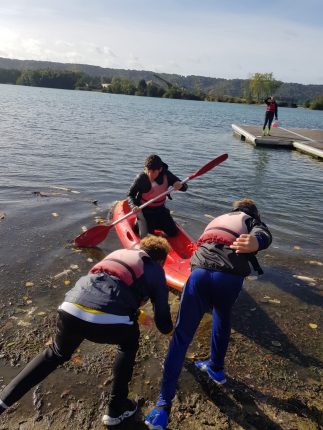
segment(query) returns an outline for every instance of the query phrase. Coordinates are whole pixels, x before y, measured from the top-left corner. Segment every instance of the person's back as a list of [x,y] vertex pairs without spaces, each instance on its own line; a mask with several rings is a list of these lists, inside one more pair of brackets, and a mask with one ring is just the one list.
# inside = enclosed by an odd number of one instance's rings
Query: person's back
[[91,269],[89,274],[80,278],[73,288],[66,293],[65,299],[58,309],[57,330],[53,344],[33,359],[5,388],[0,395],[0,414],[17,401],[31,388],[40,382],[60,365],[68,360],[84,339],[97,343],[118,345],[113,371],[113,378],[107,411],[103,418],[103,423],[110,426],[118,424],[136,412],[137,403],[128,398],[128,385],[131,379],[136,355],[139,345],[138,308],[149,299],[153,302],[155,324],[161,333],[168,334],[173,328],[168,301],[168,290],[162,266],[170,249],[166,239],[153,236],[141,240],[139,250],[119,250],[111,253]]
[[197,267],[227,272],[245,277],[249,275],[251,270],[249,263],[261,274],[261,269],[255,257],[254,253],[246,253],[236,252],[236,248],[232,245],[239,236],[243,235],[248,236],[252,230],[253,235],[250,240],[258,240],[253,247],[259,246],[257,250],[258,251],[270,245],[271,241],[271,235],[266,225],[260,220],[260,216],[257,209],[252,200],[247,199],[235,202],[234,210],[226,214],[217,217],[208,224],[197,243],[198,247],[191,260],[191,264],[193,269]]
[[210,356],[209,360],[196,361],[195,365],[199,370],[207,373],[212,381],[217,384],[225,383],[224,361],[230,338],[231,324],[231,310],[240,293],[244,279],[250,272],[249,261],[259,270],[259,265],[252,259],[258,251],[266,248],[270,245],[272,238],[267,226],[261,222],[259,213],[252,199],[244,199],[234,203],[233,211],[218,217],[211,221],[205,229],[197,243],[197,249],[191,259],[192,272],[183,290],[176,326],[164,364],[164,370],[159,397],[155,408],[145,417],[145,422],[150,429],[166,429],[169,415],[186,352],[204,314],[212,309],[212,324]]

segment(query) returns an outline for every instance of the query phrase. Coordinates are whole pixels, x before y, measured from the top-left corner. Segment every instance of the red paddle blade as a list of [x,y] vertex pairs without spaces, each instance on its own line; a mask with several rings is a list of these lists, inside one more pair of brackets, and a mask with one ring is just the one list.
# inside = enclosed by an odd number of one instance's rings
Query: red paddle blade
[[190,175],[188,179],[190,180],[196,177],[200,176],[204,174],[227,159],[228,158],[228,154],[222,154],[222,155],[215,158],[203,166],[191,175]]
[[74,241],[75,246],[80,247],[94,247],[104,240],[107,236],[112,226],[106,225],[97,225],[89,229],[75,238]]

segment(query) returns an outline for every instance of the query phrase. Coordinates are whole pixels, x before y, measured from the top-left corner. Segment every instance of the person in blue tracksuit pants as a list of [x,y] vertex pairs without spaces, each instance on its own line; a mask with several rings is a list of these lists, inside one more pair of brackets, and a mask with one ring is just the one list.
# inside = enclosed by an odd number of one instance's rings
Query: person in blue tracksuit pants
[[258,251],[267,248],[273,239],[267,226],[260,219],[260,215],[252,199],[242,199],[234,203],[232,212],[216,218],[208,225],[197,243],[197,248],[191,260],[192,272],[185,286],[183,291],[175,328],[165,361],[160,393],[156,406],[146,417],[145,422],[150,429],[166,429],[173,398],[176,392],[176,387],[188,348],[203,316],[207,312],[212,311],[212,328],[210,346],[210,356],[208,360],[195,362],[196,368],[206,372],[215,383],[222,384],[226,382],[224,370],[224,362],[230,338],[231,324],[231,310],[241,290],[244,278],[251,273],[249,262],[259,274],[263,273],[255,256]]
[[177,381],[184,361],[186,352],[204,314],[212,309],[212,319],[211,352],[210,359],[218,369],[223,368],[224,364],[224,359],[228,346],[231,327],[231,309],[241,290],[243,282],[243,277],[226,273],[196,268],[193,271],[184,289],[175,330],[169,348],[164,365],[164,375],[162,383],[161,392],[157,405],[162,406],[169,405],[175,395]]

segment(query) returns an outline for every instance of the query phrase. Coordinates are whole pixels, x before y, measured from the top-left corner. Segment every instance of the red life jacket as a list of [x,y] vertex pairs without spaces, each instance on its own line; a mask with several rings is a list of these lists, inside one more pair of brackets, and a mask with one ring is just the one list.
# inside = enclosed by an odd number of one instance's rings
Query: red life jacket
[[[154,180],[151,184],[151,189],[147,192],[142,194],[141,200],[141,204],[143,204],[153,198],[166,191],[167,191],[168,187],[167,174],[163,175],[163,181],[160,185],[156,182]],[[166,200],[166,195],[148,205],[148,207],[151,206],[155,207],[164,205],[164,204]]]
[[203,243],[207,242],[223,244],[227,245],[231,245],[235,240],[238,237],[242,234],[246,234],[249,233],[248,228],[246,224],[246,220],[252,218],[243,212],[234,211],[227,214],[222,215],[216,218],[208,224],[198,241],[197,244],[199,246]]
[[269,102],[267,105],[266,111],[269,112],[275,112],[276,110],[276,102]]
[[131,250],[123,249],[112,252],[106,256],[106,257],[91,268],[90,273],[94,273],[103,272],[116,277],[122,281],[129,286],[142,276],[144,272],[144,266],[143,257],[149,257],[147,253],[141,250]]

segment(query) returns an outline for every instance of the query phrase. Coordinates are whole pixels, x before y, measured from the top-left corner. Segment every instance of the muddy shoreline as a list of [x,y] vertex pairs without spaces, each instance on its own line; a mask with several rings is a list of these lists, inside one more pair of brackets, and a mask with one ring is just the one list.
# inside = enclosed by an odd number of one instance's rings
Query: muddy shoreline
[[[262,254],[261,261],[266,273],[260,280],[247,280],[243,291],[234,309],[231,341],[226,362],[228,384],[218,388],[194,368],[193,360],[208,357],[211,316],[205,316],[187,355],[172,413],[169,429],[206,430],[248,429],[317,430],[322,426],[322,365],[323,357],[320,336],[322,325],[322,262],[295,249],[292,259],[273,247]],[[104,214],[104,208],[78,203],[79,213],[75,214],[75,201],[35,199],[26,201],[34,209],[24,216],[26,209],[6,210],[6,219],[0,221],[2,243],[7,245],[0,250],[1,295],[0,300],[0,356],[1,364],[0,385],[4,386],[20,369],[50,341],[55,324],[57,307],[72,284],[96,262],[108,252],[121,246],[113,233],[100,249],[79,251],[68,246],[68,240],[80,232],[82,213],[86,225],[93,225],[94,217]],[[85,430],[105,428],[101,423],[111,379],[111,366],[114,356],[114,347],[102,346],[84,342],[69,362],[55,372],[0,418],[0,430],[52,429],[57,430],[73,428]],[[126,423],[114,428],[127,429],[146,429],[142,418],[157,398],[163,362],[169,339],[161,335],[153,328],[142,328],[141,343],[131,385],[131,394],[139,399],[141,407],[137,415]],[[178,295],[170,293],[171,310],[175,318],[179,302]]]

